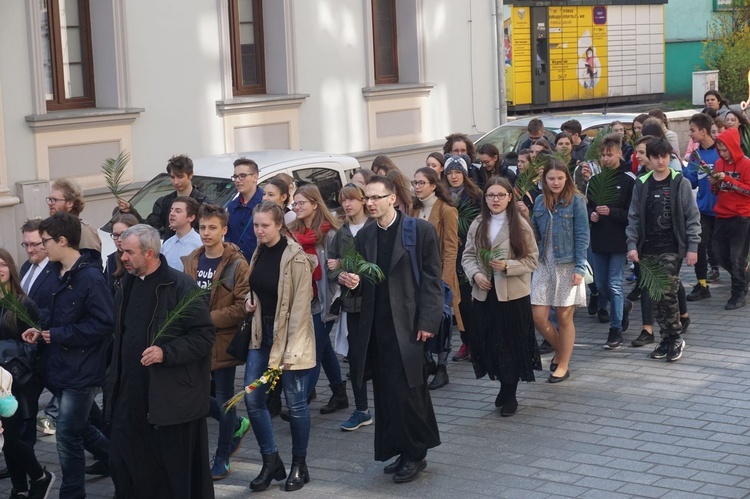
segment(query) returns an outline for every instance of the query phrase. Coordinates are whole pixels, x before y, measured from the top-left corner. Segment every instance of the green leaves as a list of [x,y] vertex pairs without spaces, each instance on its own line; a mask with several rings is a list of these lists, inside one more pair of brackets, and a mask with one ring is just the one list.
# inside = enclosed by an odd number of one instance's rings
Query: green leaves
[[611,127],[604,127],[598,131],[591,143],[584,157],[583,162],[599,162],[600,158],[602,141],[604,137],[611,132]]
[[107,158],[101,166],[101,171],[104,177],[107,186],[110,191],[117,199],[121,199],[121,195],[124,193],[126,186],[122,185],[123,178],[126,171],[126,166],[130,159],[129,153],[123,151],[115,158]]
[[0,307],[13,314],[24,323],[30,327],[42,331],[42,326],[32,319],[27,309],[15,294],[0,281],[0,292],[3,296],[0,296]]
[[750,155],[750,126],[742,124],[739,128],[741,144],[741,148],[746,156]]
[[[152,338],[150,345],[153,346],[160,337],[172,337],[165,333],[177,322],[191,317],[201,308],[206,306],[205,297],[210,295],[211,287],[207,288],[194,288],[183,297],[172,310],[168,312],[166,318]],[[213,285],[219,285],[220,281],[216,281]]]
[[506,254],[506,250],[503,248],[488,249],[486,248],[478,248],[478,255],[484,267],[487,274],[492,275],[493,271],[491,265],[491,260],[501,260],[505,258]]
[[587,191],[587,197],[597,206],[604,206],[617,200],[619,196],[617,170],[605,167],[598,173],[589,179]]
[[346,250],[342,256],[336,269],[351,273],[356,274],[373,284],[378,284],[384,280],[385,276],[381,268],[377,265],[366,260],[352,245]]
[[639,265],[640,272],[639,277],[638,284],[643,290],[647,292],[652,301],[660,301],[669,289],[672,277],[666,269],[658,261],[657,257],[645,257],[640,260]]
[[469,200],[463,197],[457,204],[458,216],[458,235],[460,239],[464,240],[470,226],[473,221],[480,213],[480,208]]
[[514,190],[517,200],[522,200],[527,193],[537,187],[541,173],[546,165],[547,159],[540,154],[539,153],[536,157],[531,159],[530,163],[523,171],[519,171],[516,180]]

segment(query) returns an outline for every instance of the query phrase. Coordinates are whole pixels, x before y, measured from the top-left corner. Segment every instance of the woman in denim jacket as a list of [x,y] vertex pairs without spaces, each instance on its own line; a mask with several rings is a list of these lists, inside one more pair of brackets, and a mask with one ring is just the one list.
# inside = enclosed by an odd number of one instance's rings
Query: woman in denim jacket
[[[542,186],[543,194],[536,199],[532,215],[532,225],[539,248],[539,265],[532,277],[531,297],[535,326],[542,336],[553,346],[555,353],[550,366],[549,383],[557,383],[569,378],[569,363],[575,339],[575,327],[573,319],[576,306],[586,306],[586,294],[583,279],[587,248],[589,244],[589,228],[585,198],[578,192],[566,164],[553,158],[544,169]],[[549,320],[550,307],[555,307],[559,328],[555,327]]]

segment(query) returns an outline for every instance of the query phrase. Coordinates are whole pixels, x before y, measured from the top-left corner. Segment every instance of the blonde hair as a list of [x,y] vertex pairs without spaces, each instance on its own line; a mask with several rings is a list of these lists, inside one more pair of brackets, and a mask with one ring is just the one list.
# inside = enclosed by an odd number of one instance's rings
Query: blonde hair
[[80,184],[72,178],[61,178],[54,181],[51,185],[51,190],[58,190],[62,192],[63,196],[66,201],[72,201],[73,205],[70,211],[75,215],[79,215],[83,210],[85,205]]

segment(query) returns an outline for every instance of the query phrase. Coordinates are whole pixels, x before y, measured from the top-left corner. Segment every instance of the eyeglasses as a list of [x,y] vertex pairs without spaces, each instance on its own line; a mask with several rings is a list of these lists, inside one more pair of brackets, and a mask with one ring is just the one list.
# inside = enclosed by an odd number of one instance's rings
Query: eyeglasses
[[510,193],[499,193],[497,194],[487,194],[486,193],[485,198],[489,200],[502,200],[506,198],[509,194]]
[[31,248],[35,248],[43,245],[43,242],[29,243],[24,242],[20,244],[22,245],[21,246],[26,249]]
[[239,180],[244,181],[248,176],[258,175],[254,173],[239,173],[241,174],[236,174],[231,176],[230,178],[233,182]]
[[110,234],[110,237],[114,240],[118,240],[121,238],[122,234],[123,233],[114,233],[114,232]]
[[55,204],[58,202],[65,201],[65,199],[64,198],[60,198],[46,197],[45,199],[48,205],[49,204]]
[[46,244],[50,241],[56,239],[52,237],[49,238],[42,238],[41,244],[46,247]]
[[417,181],[418,180],[413,180],[412,182],[411,180],[411,185],[415,187],[424,187],[428,182],[423,180]]
[[299,201],[291,203],[292,208],[296,208],[299,207],[301,208],[306,204],[310,203],[310,201],[305,200],[303,201]]
[[392,195],[393,194],[387,194],[383,195],[364,196],[363,200],[366,204],[369,200],[374,202],[388,197]]

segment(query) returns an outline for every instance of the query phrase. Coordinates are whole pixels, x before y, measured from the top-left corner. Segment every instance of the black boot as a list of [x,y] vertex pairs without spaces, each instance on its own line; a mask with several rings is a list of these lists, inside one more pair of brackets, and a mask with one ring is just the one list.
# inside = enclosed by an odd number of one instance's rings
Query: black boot
[[290,472],[285,485],[285,491],[295,491],[303,488],[304,484],[309,482],[310,480],[308,469],[305,461],[305,457],[294,455]]
[[495,400],[495,407],[499,408],[502,407],[505,402],[507,398],[507,389],[505,385],[501,383],[501,387],[497,396]]
[[322,414],[327,414],[332,413],[340,409],[344,409],[349,407],[348,396],[346,390],[346,381],[332,387],[333,394],[326,406],[321,407],[320,412]]
[[444,364],[439,364],[437,368],[437,372],[432,380],[429,385],[429,390],[436,390],[441,388],[445,386],[449,383],[449,378],[447,372],[447,368]]
[[273,390],[268,394],[267,399],[267,404],[271,417],[277,416],[280,414],[282,406],[281,401],[281,389],[280,385]]
[[267,489],[272,481],[275,480],[280,481],[287,477],[286,471],[277,451],[275,454],[262,454],[263,466],[258,476],[250,484],[250,489],[254,491],[263,491]]
[[516,413],[518,407],[518,403],[516,397],[517,387],[518,383],[517,381],[514,383],[503,383],[502,387],[505,391],[505,399],[500,410],[500,415],[503,417],[507,417],[511,416]]

